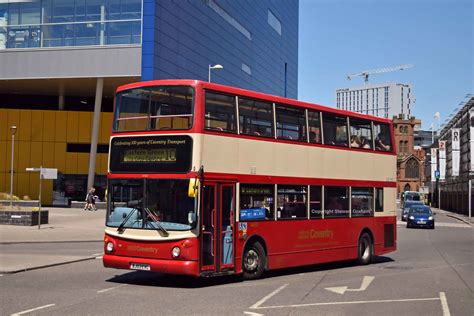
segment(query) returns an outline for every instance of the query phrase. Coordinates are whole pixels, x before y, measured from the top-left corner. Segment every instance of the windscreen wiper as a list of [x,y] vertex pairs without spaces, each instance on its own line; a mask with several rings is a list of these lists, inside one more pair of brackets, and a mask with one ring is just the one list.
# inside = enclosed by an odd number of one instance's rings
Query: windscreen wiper
[[169,234],[169,233],[163,226],[156,215],[151,211],[147,208],[145,208],[145,211],[148,215],[154,222],[156,225],[156,226],[164,235],[166,238]]
[[124,219],[118,227],[117,230],[120,234],[123,233],[124,229],[124,226],[135,212],[135,211],[139,211],[137,209],[133,208],[130,212]]

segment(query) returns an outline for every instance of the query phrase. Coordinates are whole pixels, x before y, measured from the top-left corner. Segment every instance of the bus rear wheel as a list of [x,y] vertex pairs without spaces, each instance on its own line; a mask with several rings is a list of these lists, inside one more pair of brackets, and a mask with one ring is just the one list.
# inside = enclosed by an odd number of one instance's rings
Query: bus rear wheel
[[255,242],[250,245],[246,246],[243,256],[243,277],[247,280],[256,279],[260,278],[264,271],[266,266],[266,254],[264,249],[260,242]]
[[358,244],[358,257],[357,262],[361,265],[366,265],[368,264],[372,261],[373,253],[374,252],[372,239],[368,233],[364,233],[360,236]]

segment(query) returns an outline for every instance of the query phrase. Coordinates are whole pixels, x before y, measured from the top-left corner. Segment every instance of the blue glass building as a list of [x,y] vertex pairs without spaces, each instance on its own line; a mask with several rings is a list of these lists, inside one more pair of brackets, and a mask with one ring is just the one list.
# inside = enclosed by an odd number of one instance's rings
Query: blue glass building
[[222,0],[129,0],[8,0],[0,3],[0,50],[17,49],[71,48],[94,46],[141,45],[141,65],[140,74],[143,80],[171,78],[207,79],[208,65],[218,63],[224,66],[224,70],[215,73],[216,82],[293,98],[297,98],[298,12],[298,0],[270,0],[248,1]]
[[[46,117],[64,117],[63,112],[67,112],[67,128],[72,129],[77,123],[79,131],[67,132],[65,138],[55,138],[67,157],[65,162],[78,161],[59,172],[64,179],[76,179],[73,186],[77,187],[83,177],[88,177],[88,187],[104,172],[104,166],[97,172],[96,156],[106,155],[108,126],[104,127],[92,123],[98,121],[109,125],[107,120],[97,118],[112,112],[114,90],[120,85],[141,80],[176,78],[208,80],[209,65],[221,64],[223,69],[212,71],[212,81],[223,84],[297,99],[298,57],[298,0],[40,0],[0,0],[0,191],[8,192],[7,166],[8,154],[9,125],[17,124],[20,131],[36,128],[34,114],[44,118],[43,128],[49,128],[53,123],[46,121]],[[50,143],[50,139],[34,137],[31,131],[31,137],[21,136],[20,141]],[[38,162],[47,167],[55,167],[44,159]],[[32,155],[27,167],[37,158]],[[89,162],[88,174],[83,168]],[[87,121],[85,125],[81,122],[85,116]],[[60,120],[53,124],[60,125]],[[30,146],[25,143],[22,148]]]

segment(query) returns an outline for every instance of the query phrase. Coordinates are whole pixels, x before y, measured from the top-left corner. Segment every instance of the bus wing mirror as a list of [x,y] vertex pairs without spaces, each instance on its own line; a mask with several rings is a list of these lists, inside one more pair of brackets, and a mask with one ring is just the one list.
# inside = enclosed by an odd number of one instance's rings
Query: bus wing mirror
[[198,192],[199,186],[199,180],[195,178],[193,178],[189,180],[188,192],[188,196],[191,198],[196,198]]
[[197,219],[196,217],[196,213],[194,211],[190,211],[189,213],[188,211],[188,221],[189,225],[193,226]]

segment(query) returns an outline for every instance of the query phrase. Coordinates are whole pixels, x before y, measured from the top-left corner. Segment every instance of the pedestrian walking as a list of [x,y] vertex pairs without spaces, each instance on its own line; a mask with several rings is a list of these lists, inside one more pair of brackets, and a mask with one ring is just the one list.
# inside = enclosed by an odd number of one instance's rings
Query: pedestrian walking
[[84,209],[85,210],[92,211],[96,211],[95,202],[98,197],[99,196],[95,195],[95,189],[96,188],[92,187],[88,190],[85,201],[86,203]]

